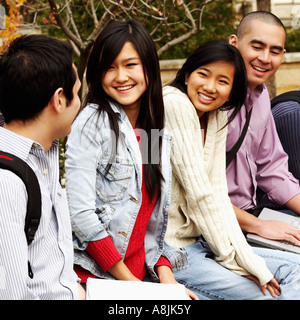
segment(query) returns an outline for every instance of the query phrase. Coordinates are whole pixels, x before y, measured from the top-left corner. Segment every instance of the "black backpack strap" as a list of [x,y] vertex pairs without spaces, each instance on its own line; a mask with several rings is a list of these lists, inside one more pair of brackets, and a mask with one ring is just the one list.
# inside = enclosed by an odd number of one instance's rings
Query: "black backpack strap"
[[271,108],[272,108],[279,103],[290,101],[295,101],[299,103],[300,105],[300,90],[296,90],[288,92],[279,95],[271,100]]
[[245,124],[244,125],[241,135],[238,140],[235,144],[230,151],[226,152],[226,168],[227,168],[236,155],[240,147],[241,146],[247,132],[247,130],[249,125],[252,112],[252,109],[254,108],[251,108],[247,115]]
[[[28,196],[27,207],[27,211],[25,221],[25,226],[24,230],[25,232],[28,245],[30,245],[34,238],[36,232],[39,225],[41,214],[41,193],[39,184],[36,176],[34,172],[28,164],[21,159],[14,155],[6,152],[0,151],[0,168],[12,171],[14,173],[21,178],[25,185],[27,192]],[[31,268],[28,262],[29,274],[32,278],[32,273]]]

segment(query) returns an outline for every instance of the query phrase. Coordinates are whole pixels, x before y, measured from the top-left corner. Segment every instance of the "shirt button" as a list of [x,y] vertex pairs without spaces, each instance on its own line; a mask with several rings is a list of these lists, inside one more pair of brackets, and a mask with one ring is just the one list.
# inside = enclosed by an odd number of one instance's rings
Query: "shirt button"
[[38,147],[38,144],[37,143],[33,143],[33,147],[36,148]]
[[48,173],[48,169],[46,167],[43,171],[43,172],[46,176]]

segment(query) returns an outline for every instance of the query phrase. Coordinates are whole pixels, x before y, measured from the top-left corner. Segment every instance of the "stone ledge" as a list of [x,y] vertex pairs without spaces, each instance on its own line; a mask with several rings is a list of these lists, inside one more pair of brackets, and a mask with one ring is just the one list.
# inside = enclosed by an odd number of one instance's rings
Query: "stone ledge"
[[[285,53],[283,61],[280,67],[275,76],[276,95],[281,93],[300,88],[300,52],[293,53]],[[160,65],[162,81],[163,85],[165,85],[175,78],[177,72],[185,61],[185,59],[176,59],[172,60],[161,60]]]

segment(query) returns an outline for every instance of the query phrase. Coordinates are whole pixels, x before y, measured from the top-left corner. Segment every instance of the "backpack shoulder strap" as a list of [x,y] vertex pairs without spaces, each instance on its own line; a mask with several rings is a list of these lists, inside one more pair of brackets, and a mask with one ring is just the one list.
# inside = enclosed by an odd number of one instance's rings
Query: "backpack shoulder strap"
[[271,100],[271,108],[272,108],[279,103],[290,101],[295,101],[299,103],[300,105],[300,90],[293,90],[295,91],[290,91],[279,95]]
[[226,168],[228,167],[231,162],[235,157],[239,149],[242,144],[247,132],[248,127],[249,125],[252,112],[253,108],[251,108],[247,115],[245,124],[244,125],[242,132],[239,138],[235,144],[230,151],[226,152]]
[[16,156],[12,154],[0,151],[0,168],[12,171],[14,173],[21,178],[25,185],[27,192],[28,196],[27,207],[27,211],[25,221],[25,229],[24,229],[26,236],[28,245],[30,245],[33,240],[39,224],[41,213],[41,196],[40,187],[36,176],[34,172],[28,164]]

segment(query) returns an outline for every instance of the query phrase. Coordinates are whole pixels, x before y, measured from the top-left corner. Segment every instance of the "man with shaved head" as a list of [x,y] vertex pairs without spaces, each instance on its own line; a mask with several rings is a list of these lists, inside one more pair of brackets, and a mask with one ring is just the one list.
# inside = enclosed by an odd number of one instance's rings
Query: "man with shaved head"
[[236,36],[241,40],[244,35],[248,33],[251,27],[252,22],[256,22],[257,23],[258,21],[262,22],[266,24],[277,26],[283,30],[286,35],[286,32],[285,27],[280,19],[272,13],[264,11],[255,11],[250,13],[243,17],[243,18],[240,22],[236,32]]
[[230,38],[230,43],[238,48],[243,56],[247,71],[248,81],[248,85],[252,92],[258,85],[263,84],[275,74],[281,64],[285,50],[284,48],[286,36],[285,28],[280,19],[268,12],[259,11],[257,12],[253,12],[245,16],[239,24],[236,35],[232,35]]
[[238,27],[236,34],[230,36],[229,42],[240,50],[245,63],[248,79],[248,94],[244,105],[236,118],[229,124],[227,139],[227,152],[229,152],[240,136],[248,114],[252,111],[248,129],[240,148],[227,168],[227,175],[229,194],[241,227],[244,231],[258,234],[265,238],[290,241],[300,246],[300,234],[299,230],[282,222],[270,221],[263,221],[255,216],[258,206],[256,197],[257,187],[261,188],[269,200],[285,207],[300,215],[300,191],[299,182],[288,170],[288,158],[279,140],[270,108],[270,99],[265,83],[269,79],[276,73],[282,61],[286,50],[284,49],[286,36],[286,31],[284,25],[276,16],[269,12],[257,11],[249,14],[243,18]]

